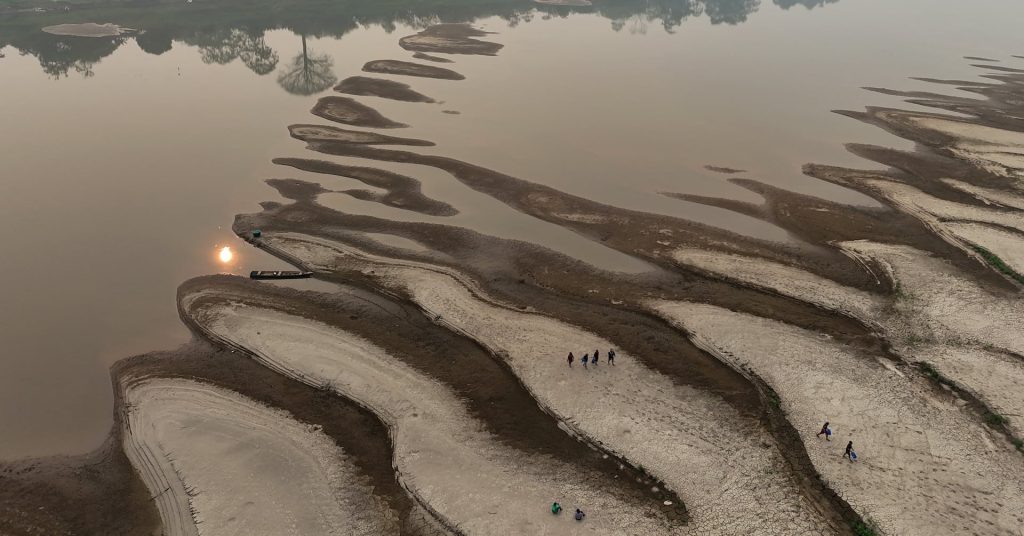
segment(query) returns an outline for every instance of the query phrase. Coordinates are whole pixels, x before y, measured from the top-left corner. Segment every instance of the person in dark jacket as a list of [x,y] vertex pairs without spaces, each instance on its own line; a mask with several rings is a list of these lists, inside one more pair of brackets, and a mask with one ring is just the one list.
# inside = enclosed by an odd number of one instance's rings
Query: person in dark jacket
[[830,441],[831,439],[832,432],[829,426],[829,422],[825,422],[821,430],[817,435],[818,438],[822,435],[825,435],[826,439]]
[[608,357],[607,357],[609,364],[614,365],[615,353],[613,349],[610,349],[607,354]]
[[575,358],[572,352],[571,351],[568,355],[567,360],[569,367],[571,368],[573,364]]
[[853,461],[853,457],[851,454],[853,451],[853,445],[851,440],[847,445],[845,449],[843,457],[846,458],[850,458],[851,462]]

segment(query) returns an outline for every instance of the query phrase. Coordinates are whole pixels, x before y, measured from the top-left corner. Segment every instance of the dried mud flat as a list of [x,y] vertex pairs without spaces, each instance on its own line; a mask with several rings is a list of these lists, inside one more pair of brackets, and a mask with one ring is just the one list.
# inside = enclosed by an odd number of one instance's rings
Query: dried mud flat
[[[197,341],[175,352],[131,358],[114,367],[118,423],[95,479],[67,479],[84,460],[0,466],[0,481],[19,491],[46,481],[54,496],[6,494],[0,529],[32,527],[38,533],[151,533],[159,522],[164,533],[338,534],[1015,534],[1024,523],[1024,396],[1024,307],[1024,241],[1024,75],[986,63],[986,81],[958,84],[978,99],[873,88],[937,110],[933,113],[878,108],[839,112],[917,143],[914,152],[854,144],[848,149],[883,165],[884,172],[807,164],[805,174],[871,195],[883,208],[845,206],[742,178],[729,180],[762,196],[761,203],[666,193],[764,220],[793,234],[793,244],[780,244],[730,233],[699,223],[605,205],[420,148],[432,142],[302,123],[288,128],[319,157],[274,159],[281,167],[324,175],[324,184],[291,178],[267,181],[290,203],[267,202],[260,213],[237,215],[233,230],[257,246],[336,285],[334,293],[303,292],[226,276],[196,278],[179,288],[179,310]],[[367,186],[340,192],[396,210],[433,216],[455,215],[464,206],[424,195],[415,166],[427,166],[515,210],[648,264],[649,270],[630,274],[606,271],[533,243],[498,238],[452,224],[349,214],[317,203],[340,178]],[[441,25],[401,39],[401,47],[417,52],[491,55],[501,48],[467,25]],[[324,97],[313,114],[369,129],[402,126],[353,98]],[[109,491],[125,504],[147,504],[132,516],[84,516],[82,507],[54,513],[52,505]],[[454,70],[381,59],[367,64],[366,72],[462,79]],[[372,97],[412,87],[354,75],[346,87]],[[603,361],[585,368],[565,361],[596,349]],[[827,420],[836,434],[830,443],[815,435]],[[845,442],[853,440],[858,462],[842,458]],[[567,515],[577,505],[589,514],[580,524]],[[376,167],[375,161],[402,164],[402,174]],[[555,499],[569,510],[557,517],[547,510]]]

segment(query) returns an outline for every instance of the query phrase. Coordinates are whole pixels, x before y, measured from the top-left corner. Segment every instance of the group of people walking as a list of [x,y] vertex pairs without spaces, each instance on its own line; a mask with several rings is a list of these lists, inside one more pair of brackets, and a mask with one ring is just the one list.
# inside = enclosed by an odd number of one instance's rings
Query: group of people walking
[[[845,449],[843,456],[853,462],[857,460],[857,454],[853,449],[853,445],[852,441],[849,441]],[[831,441],[831,437],[833,433],[830,427],[830,422],[825,422],[821,430],[817,435],[817,437],[825,436],[826,440]]]
[[[580,360],[585,369],[588,367],[588,363],[593,366],[597,366],[600,358],[600,352],[596,349],[592,355],[586,352]],[[615,353],[614,349],[609,349],[606,355],[607,363],[611,365],[615,365]],[[572,367],[575,360],[575,355],[570,351],[567,358],[568,367]]]

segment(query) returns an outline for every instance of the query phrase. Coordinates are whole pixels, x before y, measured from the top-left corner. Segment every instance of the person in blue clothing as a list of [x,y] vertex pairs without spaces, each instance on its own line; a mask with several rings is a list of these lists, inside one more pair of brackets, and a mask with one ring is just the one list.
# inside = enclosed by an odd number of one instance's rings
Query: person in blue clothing
[[581,361],[584,367],[587,368],[588,358],[589,360],[589,354],[587,354],[585,353],[583,357],[582,356]]

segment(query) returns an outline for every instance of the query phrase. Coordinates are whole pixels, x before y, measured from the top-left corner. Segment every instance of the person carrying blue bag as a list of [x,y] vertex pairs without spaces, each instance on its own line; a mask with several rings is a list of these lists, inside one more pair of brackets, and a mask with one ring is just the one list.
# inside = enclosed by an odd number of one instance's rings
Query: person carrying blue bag
[[853,444],[851,440],[847,445],[843,457],[845,458],[849,458],[851,462],[857,461],[857,456],[853,449]]

